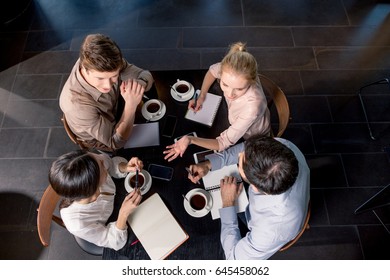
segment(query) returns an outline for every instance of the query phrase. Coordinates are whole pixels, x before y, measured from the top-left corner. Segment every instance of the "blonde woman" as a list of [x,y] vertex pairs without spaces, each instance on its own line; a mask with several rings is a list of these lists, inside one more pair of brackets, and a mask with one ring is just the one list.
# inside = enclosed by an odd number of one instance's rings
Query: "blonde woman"
[[260,135],[269,135],[270,131],[270,113],[267,107],[267,101],[258,77],[258,67],[257,62],[253,55],[247,52],[245,43],[237,42],[230,46],[230,50],[221,62],[211,65],[203,80],[200,94],[195,107],[194,100],[191,100],[188,105],[189,109],[196,111],[202,110],[202,105],[212,84],[218,80],[226,101],[228,109],[228,118],[230,126],[225,130],[215,139],[209,139],[191,136],[183,136],[177,143],[167,146],[164,152],[166,160],[171,161],[178,156],[182,156],[189,145],[192,144],[208,149],[222,151],[235,144],[242,138],[246,139],[255,134]]

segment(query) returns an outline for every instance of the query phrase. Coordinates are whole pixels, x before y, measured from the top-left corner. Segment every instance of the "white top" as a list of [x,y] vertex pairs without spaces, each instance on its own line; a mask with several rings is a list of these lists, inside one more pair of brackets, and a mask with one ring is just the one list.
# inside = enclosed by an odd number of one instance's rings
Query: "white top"
[[118,178],[124,178],[128,173],[121,173],[118,168],[120,162],[127,162],[126,159],[119,157],[110,158],[106,155],[104,155],[104,165],[106,168],[109,175],[106,181],[100,188],[100,192],[109,193],[113,195],[100,194],[96,200],[87,204],[81,204],[77,202],[73,202],[70,206],[60,210],[60,213],[67,230],[76,236],[102,247],[112,248],[118,250],[126,244],[128,234],[127,229],[121,230],[116,227],[116,221],[112,222],[106,225],[107,220],[112,214],[114,206],[114,200],[116,188],[111,176]]

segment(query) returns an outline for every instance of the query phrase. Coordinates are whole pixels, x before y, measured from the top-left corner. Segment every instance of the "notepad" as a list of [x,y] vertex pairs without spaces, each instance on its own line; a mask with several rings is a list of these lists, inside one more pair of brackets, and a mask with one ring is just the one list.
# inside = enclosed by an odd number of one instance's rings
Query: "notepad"
[[157,260],[164,259],[175,250],[189,238],[189,235],[186,233],[166,206],[159,194],[156,193],[141,203],[128,218],[128,223],[149,256],[153,260]]
[[[196,112],[195,112],[189,109],[187,111],[185,117],[186,119],[190,120],[206,125],[210,127],[212,126],[220,105],[222,98],[222,96],[210,93],[207,93],[205,100],[202,105],[202,109]],[[197,90],[195,94],[199,94],[199,90]]]
[[153,123],[134,124],[131,134],[130,138],[127,141],[124,146],[124,148],[135,148],[139,147],[158,146],[160,145],[159,129],[159,125],[158,122],[151,122]]
[[[227,176],[232,176],[237,178],[237,182],[243,181],[242,180],[236,163],[231,165],[225,166],[220,169],[208,172],[207,175],[202,178],[205,189],[209,192],[213,199],[213,204],[211,212],[212,219],[216,219],[220,218],[219,209],[222,208],[222,201],[220,187],[220,180]],[[243,188],[235,204],[236,212],[237,213],[245,211],[246,208],[249,202],[247,196],[245,189]],[[207,154],[214,153],[210,150],[205,151],[194,154],[194,160],[196,164]]]

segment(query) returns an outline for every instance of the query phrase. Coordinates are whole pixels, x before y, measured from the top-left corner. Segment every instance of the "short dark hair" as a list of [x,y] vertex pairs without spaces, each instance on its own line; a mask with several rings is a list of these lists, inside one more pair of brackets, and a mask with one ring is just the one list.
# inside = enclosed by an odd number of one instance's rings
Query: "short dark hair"
[[90,197],[96,192],[99,186],[100,176],[100,170],[99,165],[93,156],[86,151],[80,150],[70,152],[61,156],[52,163],[49,173],[49,182],[58,195],[71,200],[76,200]]
[[102,34],[91,34],[86,36],[81,46],[80,51],[80,64],[88,70],[94,70],[100,72],[113,72],[118,70],[122,70],[125,66],[125,62],[123,58],[122,53],[118,45],[111,39],[109,37]]
[[295,183],[299,171],[298,162],[293,151],[283,144],[272,137],[256,136],[252,136],[245,141],[245,158],[243,164],[243,170],[249,182],[259,190],[271,195],[284,193],[286,191]]

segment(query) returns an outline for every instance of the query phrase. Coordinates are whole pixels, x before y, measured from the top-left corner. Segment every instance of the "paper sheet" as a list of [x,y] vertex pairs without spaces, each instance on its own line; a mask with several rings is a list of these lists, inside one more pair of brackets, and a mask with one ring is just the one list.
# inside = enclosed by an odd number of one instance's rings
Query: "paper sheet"
[[[211,171],[204,177],[202,179],[206,190],[210,193],[213,198],[213,205],[211,211],[212,218],[216,219],[220,218],[219,209],[222,208],[222,201],[220,189],[220,180],[226,176],[233,176],[240,180],[241,180],[238,169],[236,164],[226,166],[219,170]],[[249,202],[246,193],[244,187],[238,198],[236,202],[236,211],[237,213],[245,211],[245,209]]]
[[139,205],[133,213],[127,218],[130,226],[152,260],[164,259],[178,247],[189,238],[188,234],[184,231],[164,203],[159,195],[155,193]]

